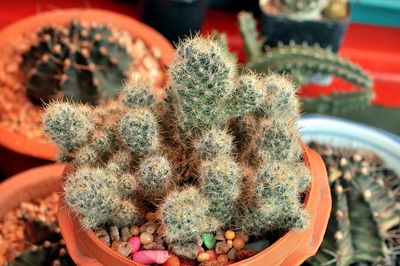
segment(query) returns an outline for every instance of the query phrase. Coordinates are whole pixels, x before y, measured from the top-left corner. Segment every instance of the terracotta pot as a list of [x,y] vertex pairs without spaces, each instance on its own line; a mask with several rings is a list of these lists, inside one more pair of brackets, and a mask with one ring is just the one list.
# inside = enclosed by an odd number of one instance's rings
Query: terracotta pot
[[[74,18],[81,18],[90,21],[99,21],[112,24],[114,27],[127,32],[132,36],[141,39],[147,44],[158,48],[161,52],[161,58],[162,64],[168,65],[172,62],[174,53],[173,47],[170,44],[164,37],[153,29],[130,17],[113,12],[97,9],[67,9],[40,13],[17,22],[6,28],[0,32],[0,51],[3,47],[7,47],[13,39],[15,35],[36,31],[44,26],[51,25],[65,25]],[[12,132],[7,128],[0,126],[0,175],[6,177],[37,165],[41,165],[47,162],[53,161],[57,153],[56,147],[52,144],[39,142],[34,139],[30,139]]]
[[61,191],[61,177],[65,167],[65,164],[52,164],[50,165],[42,166],[25,171],[12,177],[0,184],[0,218],[9,211],[15,209],[18,205],[24,201],[30,201],[45,197],[54,192]]
[[[311,186],[305,198],[304,207],[310,215],[310,224],[307,229],[300,231],[290,231],[284,235],[269,247],[255,256],[240,262],[233,264],[240,266],[248,265],[255,266],[268,266],[285,265],[290,266],[299,265],[308,258],[315,254],[322,241],[327,225],[331,209],[331,198],[326,170],[323,162],[320,156],[315,152],[304,145],[304,155],[305,161],[309,164],[312,174],[312,181]],[[65,204],[64,200],[61,198],[58,214],[58,221],[70,255],[78,265],[89,265],[93,266],[106,265],[112,266],[117,265],[141,265],[129,259],[121,256],[99,240],[91,230],[83,230],[81,226],[79,217],[72,212]],[[65,170],[64,176],[68,176],[68,169]]]

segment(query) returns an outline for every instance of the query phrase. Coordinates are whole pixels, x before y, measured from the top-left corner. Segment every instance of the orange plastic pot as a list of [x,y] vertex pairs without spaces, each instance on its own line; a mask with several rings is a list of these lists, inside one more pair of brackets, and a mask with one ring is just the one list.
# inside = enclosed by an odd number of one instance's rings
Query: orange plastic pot
[[[310,217],[310,224],[305,230],[299,231],[292,230],[287,233],[265,250],[250,258],[234,264],[238,266],[275,266],[279,265],[292,266],[299,265],[308,258],[315,254],[322,241],[327,225],[331,209],[331,198],[326,170],[323,162],[320,156],[313,150],[304,145],[304,158],[310,167],[312,174],[312,182],[305,199],[304,206]],[[58,221],[70,255],[77,265],[97,266],[101,265],[114,266],[116,265],[123,266],[141,265],[129,259],[121,256],[111,249],[98,239],[92,231],[82,229],[79,217],[71,211],[61,199],[58,214]],[[66,178],[68,174],[68,168],[63,174]]]
[[[150,27],[130,17],[120,14],[114,12],[97,9],[66,9],[40,13],[17,22],[11,25],[0,32],[0,50],[10,45],[14,40],[14,36],[30,32],[34,32],[44,26],[53,25],[65,25],[75,18],[90,21],[96,21],[108,23],[119,29],[127,32],[132,36],[142,40],[151,47],[157,47],[161,52],[161,64],[169,65],[173,61],[174,50],[170,43],[160,34]],[[34,139],[29,139],[23,136],[10,131],[8,128],[0,126],[0,176],[7,177],[26,169],[53,161],[57,153],[57,149],[53,144],[40,142]]]
[[11,177],[2,183],[0,185],[0,217],[3,217],[7,212],[12,210],[19,206],[19,204],[25,201],[30,201],[39,199],[45,197],[54,192],[57,192],[61,190],[61,178],[65,165],[63,164],[52,164],[31,169]]

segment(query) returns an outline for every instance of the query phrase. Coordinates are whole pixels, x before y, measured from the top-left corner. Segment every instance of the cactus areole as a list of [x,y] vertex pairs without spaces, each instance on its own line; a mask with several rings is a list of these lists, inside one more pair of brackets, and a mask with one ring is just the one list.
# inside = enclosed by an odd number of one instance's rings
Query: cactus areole
[[[70,211],[78,215],[78,225],[84,228],[87,241],[95,241],[91,229],[109,225],[120,227],[138,225],[143,221],[146,212],[155,211],[169,247],[177,251],[196,246],[203,234],[235,228],[251,236],[260,237],[270,233],[286,232],[285,237],[293,235],[287,250],[272,260],[277,262],[292,261],[300,262],[313,253],[320,243],[320,235],[325,229],[330,208],[329,191],[322,161],[316,154],[301,144],[297,122],[299,115],[299,105],[295,95],[296,89],[286,78],[275,74],[239,74],[235,60],[217,40],[195,36],[180,43],[169,71],[171,80],[165,100],[155,96],[145,81],[138,79],[127,84],[119,95],[118,100],[106,106],[91,108],[79,104],[55,102],[48,106],[43,120],[45,129],[51,139],[61,148],[59,159],[72,165],[64,184],[65,203]],[[314,233],[318,238],[308,248],[311,252],[300,256],[295,247],[307,236],[313,238]],[[73,233],[74,221],[60,209],[60,219],[62,230],[68,234]],[[134,263],[126,258],[110,255],[110,260],[117,259],[112,265],[127,265]],[[73,258],[80,262],[78,247],[70,244]],[[73,243],[79,235],[65,236],[67,242]],[[98,258],[92,249],[85,255]],[[318,215],[320,225],[314,225]],[[305,201],[300,200],[306,194]]]

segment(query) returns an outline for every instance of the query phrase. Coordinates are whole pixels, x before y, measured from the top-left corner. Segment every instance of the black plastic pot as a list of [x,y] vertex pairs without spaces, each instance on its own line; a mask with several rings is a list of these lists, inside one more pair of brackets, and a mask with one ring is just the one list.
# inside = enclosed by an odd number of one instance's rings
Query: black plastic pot
[[164,35],[170,42],[175,43],[186,36],[200,31],[203,22],[206,14],[208,4],[208,0],[194,0],[190,1],[176,0],[142,0],[142,21],[154,28]]
[[243,10],[250,11],[255,15],[257,15],[260,13],[259,6],[259,0],[208,0],[210,8],[221,9],[228,11],[234,12],[238,12]]
[[273,47],[277,46],[278,42],[281,42],[288,45],[291,40],[299,44],[305,41],[312,45],[317,43],[324,48],[331,47],[333,52],[337,52],[342,42],[345,32],[350,21],[349,16],[343,20],[330,20],[326,19],[316,20],[303,20],[303,21],[292,19],[288,16],[276,14],[271,14],[262,9],[261,22],[262,33],[266,38],[266,45]]

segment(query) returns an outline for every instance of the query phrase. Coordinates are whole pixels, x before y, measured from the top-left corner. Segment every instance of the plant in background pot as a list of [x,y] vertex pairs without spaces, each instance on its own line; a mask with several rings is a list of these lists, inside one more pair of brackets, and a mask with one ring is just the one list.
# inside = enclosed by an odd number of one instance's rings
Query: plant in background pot
[[[173,64],[169,70],[172,80],[165,99],[152,94],[148,84],[142,79],[133,80],[125,86],[117,101],[110,105],[93,108],[79,104],[55,102],[48,107],[44,119],[45,128],[51,138],[62,150],[61,158],[72,165],[65,173],[64,196],[66,202],[59,207],[59,222],[71,256],[79,264],[86,262],[108,265],[123,265],[163,263],[169,259],[196,260],[203,264],[217,260],[224,264],[245,259],[253,265],[277,264],[291,265],[300,263],[315,252],[322,239],[330,209],[330,196],[323,164],[318,155],[302,144],[296,122],[299,116],[299,106],[295,93],[295,87],[284,77],[274,74],[239,74],[235,60],[218,41],[196,36],[183,42],[178,46]],[[256,249],[252,242],[260,238],[265,249],[265,239],[274,242],[265,250]]]
[[256,21],[250,13],[244,12],[240,12],[238,17],[240,30],[244,44],[244,48],[247,58],[246,67],[256,72],[265,73],[272,71],[288,75],[298,86],[306,84],[314,81],[309,78],[318,75],[332,75],[352,84],[354,88],[352,91],[338,91],[329,96],[309,97],[305,97],[301,98],[303,110],[307,113],[341,114],[350,113],[355,110],[363,110],[367,109],[374,95],[372,87],[373,83],[369,75],[357,65],[341,58],[336,54],[326,49],[315,46],[310,46],[306,44],[299,45],[292,43],[288,45],[280,45],[274,48],[268,48],[263,52],[263,40],[260,36],[256,28]]
[[387,167],[384,161],[375,154],[366,150],[337,148],[327,145],[313,143],[309,145],[316,149],[322,156],[326,164],[331,186],[333,205],[331,216],[324,241],[316,255],[306,262],[310,265],[365,265],[364,263],[376,265],[398,265],[400,258],[398,251],[400,244],[399,230],[400,222],[399,190],[400,186],[400,177],[392,170]]
[[192,35],[200,31],[202,25],[206,15],[208,4],[208,0],[142,0],[141,4],[142,6],[142,21],[151,26],[163,34],[170,42],[175,44],[185,37]]
[[120,89],[123,80],[137,74],[146,76],[159,86],[164,82],[163,64],[168,64],[172,58],[172,49],[167,40],[150,28],[128,17],[113,12],[91,9],[73,9],[41,13],[16,23],[0,32],[0,46],[3,52],[0,58],[0,84],[2,88],[0,95],[0,140],[1,148],[0,173],[5,176],[42,163],[46,160],[54,160],[56,149],[47,139],[41,126],[41,120],[43,111],[41,103],[57,99],[68,99],[93,104],[100,104],[113,98]]
[[336,53],[339,48],[349,21],[349,12],[347,0],[260,0],[260,6],[262,13],[261,19],[262,23],[262,34],[267,37],[266,44],[272,47],[276,46],[281,42],[288,45],[291,40],[298,44],[306,42],[312,45],[317,44],[324,48],[330,47]]
[[33,265],[37,266],[54,265],[75,265],[66,251],[65,243],[62,238],[59,227],[57,223],[57,209],[59,196],[57,191],[60,191],[61,175],[65,166],[63,165],[55,164],[40,167],[23,172],[15,176],[11,177],[0,185],[0,265],[14,266]]
[[326,80],[330,82],[326,77],[334,76],[350,83],[355,87],[359,87],[359,89],[350,90],[338,90],[329,95],[323,95],[315,97],[302,97],[303,104],[303,110],[307,113],[319,113],[332,115],[368,124],[391,132],[400,135],[400,122],[397,118],[400,114],[400,108],[371,104],[374,96],[373,89],[373,83],[369,74],[364,71],[361,67],[347,60],[341,58],[336,54],[327,49],[320,48],[319,46],[311,46],[307,44],[298,45],[294,43],[289,43],[289,45],[280,45],[274,48],[266,47],[266,51],[263,51],[264,41],[258,34],[256,26],[256,22],[250,13],[241,12],[239,15],[239,24],[247,60],[247,67],[258,72],[267,72],[271,70],[281,73],[289,74],[291,79],[295,81],[300,85],[312,82],[316,82],[324,84]]

